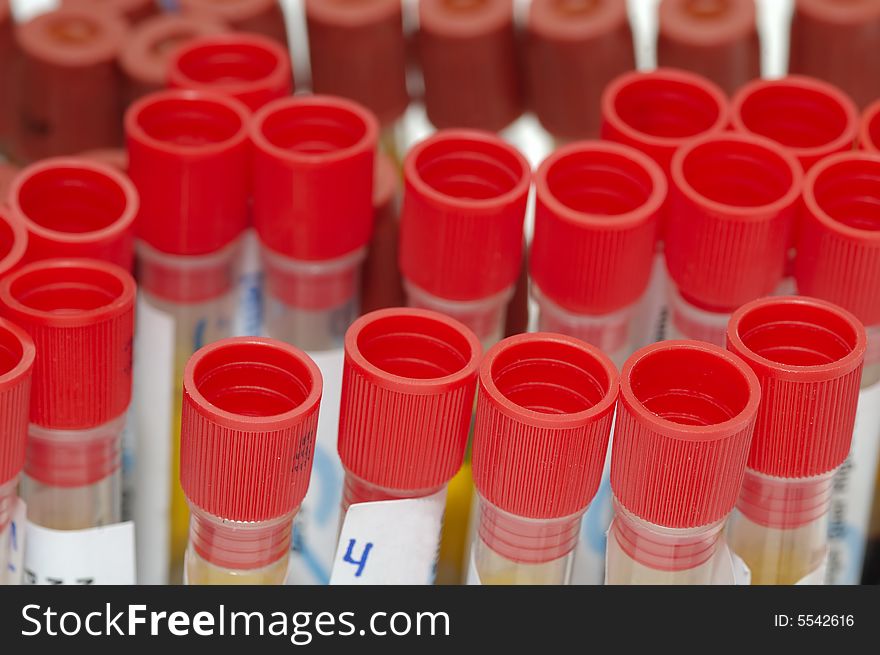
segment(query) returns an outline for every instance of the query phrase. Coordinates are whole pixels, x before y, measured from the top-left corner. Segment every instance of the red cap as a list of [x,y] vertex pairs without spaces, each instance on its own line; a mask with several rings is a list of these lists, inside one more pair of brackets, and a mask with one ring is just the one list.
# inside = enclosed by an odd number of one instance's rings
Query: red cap
[[655,162],[638,150],[615,143],[594,141],[576,143],[560,148],[542,163],[536,175],[535,230],[530,258],[532,278],[542,293],[555,303],[574,313],[591,315],[606,314],[631,305],[643,295],[651,274],[659,215],[666,199],[667,185],[666,176]]
[[497,132],[506,127],[519,117],[523,110],[512,0],[488,0],[457,2],[446,0],[422,0],[419,4],[419,27],[418,40],[419,56],[424,82],[424,101],[429,121],[437,128],[472,128]]
[[0,204],[0,277],[16,269],[23,260],[28,246],[28,238],[27,229],[21,221],[14,217],[6,206]]
[[404,161],[405,188],[401,224],[400,262],[403,276],[423,290],[442,298],[456,300],[475,300],[497,294],[514,284],[519,274],[522,260],[523,225],[531,179],[529,163],[516,149],[492,134],[466,130],[448,130],[439,132],[411,148]]
[[[14,70],[13,60],[16,50],[14,34],[15,30],[15,24],[11,14],[8,0],[0,0],[0,91],[6,99],[13,90]],[[10,134],[14,121],[12,101],[6,100],[0,103],[0,142],[5,142]]]
[[857,136],[859,121],[858,111],[851,99],[834,86],[815,79],[801,76],[790,76],[779,80],[756,80],[744,86],[732,100],[732,123],[735,130],[767,137],[782,145],[798,158],[804,168],[808,169],[821,159],[831,154],[852,149]]
[[377,156],[374,177],[373,201],[374,209],[374,229],[367,256],[362,268],[361,279],[361,314],[381,308],[402,306],[406,303],[399,266],[399,209],[400,179],[398,170],[393,159],[381,151]]
[[250,119],[248,109],[238,101],[213,93],[198,91],[166,91],[149,95],[131,106],[125,116],[130,176],[140,192],[141,208],[136,225],[136,235],[161,252],[178,255],[196,255],[214,252],[237,238],[248,224],[250,150],[247,134],[247,125]]
[[167,86],[169,63],[171,57],[180,46],[196,37],[221,33],[226,29],[222,23],[211,18],[190,14],[160,14],[145,21],[134,29],[129,36],[120,54],[119,63],[122,70],[127,79],[127,99],[129,103],[149,93],[163,89]]
[[473,452],[474,482],[482,497],[498,508],[515,515],[535,519],[561,518],[584,511],[595,495],[602,475],[618,390],[618,373],[612,362],[597,348],[572,337],[548,333],[519,334],[503,340],[488,351],[480,368]]
[[745,83],[760,76],[760,44],[757,29],[755,0],[662,0],[659,9],[659,23],[657,47],[658,65],[666,67],[689,69],[714,81],[730,95]]
[[429,310],[395,308],[372,312],[356,320],[346,333],[339,425],[338,448],[343,465],[349,473],[375,486],[403,491],[432,490],[447,483],[461,467],[468,438],[481,348],[477,337],[458,321]]
[[134,323],[135,282],[129,273],[111,263],[81,259],[55,259],[32,263],[0,280],[0,312],[30,334],[36,345],[37,353],[35,362],[30,417],[31,422],[46,428],[72,430],[97,427],[123,414],[128,407],[131,395],[132,340]]
[[273,101],[255,114],[250,127],[251,138],[255,146],[253,166],[254,194],[253,210],[255,227],[263,244],[281,255],[300,260],[325,260],[334,259],[365,247],[369,241],[373,223],[373,172],[379,128],[376,119],[370,112],[354,102],[329,96],[300,96]]
[[746,134],[726,133],[694,140],[676,152],[672,162],[670,201],[667,225],[665,254],[669,273],[680,294],[693,305],[718,312],[731,311],[746,302],[773,293],[783,276],[796,212],[802,188],[803,169],[793,155],[768,139]]
[[0,484],[4,484],[16,477],[20,472],[24,464],[29,418],[32,375],[35,357],[35,346],[29,335],[13,323],[0,319]]
[[713,524],[725,518],[735,504],[742,482],[761,394],[757,377],[744,362],[719,347],[699,341],[665,341],[643,348],[635,353],[624,365],[612,448],[611,483],[615,497],[629,512],[650,523],[670,528],[691,528]]
[[210,514],[229,521],[258,522],[281,517],[293,511],[301,504],[309,485],[322,389],[321,374],[314,362],[300,350],[277,340],[254,337],[241,337],[221,340],[202,348],[189,359],[184,372],[181,429],[180,480],[184,493],[191,503]]
[[880,153],[880,99],[865,110],[862,120],[859,138],[859,143],[862,149],[872,152]]
[[264,36],[253,34],[233,33],[197,37],[181,47],[171,56],[168,71],[168,80],[171,87],[215,92],[237,99],[254,111],[273,100],[291,95],[293,91],[293,76],[288,51],[276,41]]
[[407,54],[402,22],[402,5],[400,0],[372,0],[368,2],[352,2],[348,0],[306,0],[305,5],[311,60],[312,86],[315,93],[341,96],[357,101],[375,113],[382,125],[388,125],[400,117],[409,103],[406,81]]
[[806,297],[773,297],[750,302],[735,312],[728,327],[728,349],[746,362],[757,375],[763,392],[748,462],[749,468],[762,474],[779,478],[808,478],[832,471],[843,463],[850,449],[866,345],[865,329],[855,316],[830,303]]
[[10,212],[25,225],[29,233],[27,261],[64,257],[84,257],[108,261],[131,271],[133,263],[133,223],[139,209],[139,195],[133,183],[121,172],[108,166],[82,158],[52,158],[28,166],[13,180],[9,195]]
[[880,3],[875,0],[796,0],[791,30],[790,68],[792,72],[820,78],[839,86],[862,108],[880,96],[880,57],[876,56],[880,46]]
[[795,274],[799,293],[824,299],[837,304],[856,315],[866,326],[880,325],[880,196],[880,154],[854,152],[834,155],[825,159],[812,168],[806,177],[803,194],[805,210],[799,228]]
[[181,11],[187,13],[191,12],[207,16],[224,23],[237,32],[248,32],[260,34],[272,38],[282,44],[287,44],[285,18],[279,0],[179,0],[178,4]]
[[159,12],[159,6],[157,0],[61,0],[62,7],[84,7],[113,12],[126,19],[129,23],[134,24],[149,18]]
[[599,102],[605,86],[618,75],[635,67],[633,40],[627,15],[626,0],[608,0],[588,2],[576,0],[533,0],[530,5],[527,26],[527,45],[525,62],[529,92],[529,102],[545,129],[556,137],[569,140],[596,137],[599,132],[600,121]]
[[128,168],[128,153],[126,149],[122,148],[107,148],[101,149],[89,150],[78,154],[77,157],[99,163],[112,168],[120,172],[127,174]]
[[607,86],[601,100],[602,121],[601,138],[630,145],[644,152],[668,171],[673,155],[679,147],[696,137],[725,130],[729,122],[729,102],[723,91],[711,81],[698,75],[673,69],[659,69],[648,73],[634,72],[621,75]]

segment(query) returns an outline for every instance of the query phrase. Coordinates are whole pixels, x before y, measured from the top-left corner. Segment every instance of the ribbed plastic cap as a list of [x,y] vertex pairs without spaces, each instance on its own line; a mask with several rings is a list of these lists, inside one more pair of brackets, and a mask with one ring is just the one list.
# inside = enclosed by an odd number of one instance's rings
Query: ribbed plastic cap
[[731,311],[746,302],[772,293],[783,278],[803,181],[802,168],[793,155],[768,139],[752,135],[728,133],[695,140],[680,149],[673,158],[665,253],[669,274],[683,297],[696,306],[715,311]]
[[254,197],[253,206],[254,224],[263,244],[279,254],[301,260],[323,260],[334,259],[365,247],[370,239],[373,223],[373,178],[379,127],[373,114],[356,103],[340,98],[313,95],[276,100],[257,112],[251,123],[250,132],[255,148],[253,163]]
[[150,94],[132,105],[126,113],[125,122],[129,155],[129,175],[140,193],[141,209],[136,222],[136,235],[161,252],[178,255],[196,255],[214,252],[236,239],[248,224],[251,155],[247,132],[250,116],[246,107],[239,102],[216,93],[176,90]]
[[134,321],[135,282],[129,273],[110,263],[84,259],[55,259],[32,263],[0,280],[0,310],[4,316],[23,328],[32,338],[36,347],[30,417],[31,422],[46,428],[72,430],[96,427],[122,415],[128,407],[131,395],[132,369],[132,344]]
[[797,257],[795,261],[795,275],[799,293],[828,300],[850,311],[867,326],[880,325],[880,187],[880,154],[854,152],[835,155],[822,161],[812,168],[806,177],[804,193],[804,212],[798,232]]
[[138,191],[125,174],[111,167],[83,158],[52,158],[28,166],[12,181],[8,199],[10,211],[28,230],[29,235],[26,259],[30,261],[53,258],[75,257],[105,260],[131,271],[133,263],[133,224],[140,207]]
[[24,465],[29,418],[31,385],[35,354],[35,346],[29,335],[13,323],[0,319],[0,484],[8,482],[19,474]]
[[418,52],[424,81],[424,101],[428,119],[437,128],[463,128],[480,129],[496,132],[506,127],[519,117],[523,110],[523,104],[513,12],[513,0],[484,0],[476,1],[422,0],[419,4]]
[[860,147],[868,152],[880,153],[880,99],[866,109],[863,115],[860,129],[859,142]]
[[657,57],[659,66],[688,69],[711,79],[730,95],[745,83],[760,76],[760,46],[757,28],[755,0],[662,0],[659,9],[659,27],[657,47]]
[[597,492],[604,466],[618,389],[618,373],[610,359],[594,347],[574,338],[550,333],[520,334],[503,340],[488,351],[480,368],[473,452],[473,471],[475,484],[481,496],[498,508],[518,516],[537,519],[563,518],[584,511]]
[[286,45],[287,37],[284,13],[278,0],[178,0],[179,8],[186,13],[192,12],[208,16],[227,25],[237,32],[247,32],[260,34],[270,37],[282,44]]
[[763,474],[780,478],[808,478],[832,471],[843,463],[850,449],[866,345],[865,330],[856,317],[831,303],[804,297],[778,297],[762,299],[746,304],[734,313],[728,326],[728,349],[744,360],[756,374],[763,391],[748,462],[748,468]]
[[658,69],[651,72],[632,72],[619,76],[607,86],[601,100],[602,121],[601,134],[603,139],[619,142],[635,147],[648,155],[668,171],[674,154],[678,148],[693,138],[725,130],[729,123],[729,103],[725,94],[716,84],[701,76],[683,71],[670,69]]
[[61,0],[61,6],[70,7],[82,6],[112,12],[124,18],[131,24],[136,24],[156,14],[159,10],[159,3],[155,0]]
[[303,500],[309,483],[323,382],[319,369],[306,354],[290,345],[271,339],[252,337],[242,337],[222,340],[202,348],[191,357],[184,370],[181,430],[180,483],[189,501],[209,514],[231,521],[258,522],[284,516],[297,508]]
[[746,363],[721,348],[698,341],[667,341],[648,346],[636,352],[624,365],[612,448],[611,485],[616,498],[631,513],[648,522],[670,528],[689,528],[710,525],[724,518],[733,508],[740,490],[761,395],[758,379]]
[[529,8],[525,57],[529,102],[545,129],[557,137],[567,139],[595,138],[599,134],[600,119],[599,102],[605,86],[618,75],[635,68],[633,40],[627,16],[626,0],[533,0]]
[[345,353],[339,423],[338,449],[344,468],[359,478],[378,487],[406,491],[435,489],[447,483],[462,466],[473,409],[477,370],[482,351],[478,339],[468,328],[453,319],[428,310],[395,308],[372,312],[356,320],[348,330],[345,339]]
[[792,152],[806,170],[827,155],[852,149],[859,127],[859,113],[852,100],[836,87],[816,79],[800,76],[790,76],[779,80],[756,80],[743,86],[732,100],[732,123],[735,130],[769,138]]
[[22,222],[14,217],[6,206],[0,204],[0,277],[4,276],[18,267],[24,259],[28,243],[27,229]]
[[368,2],[352,2],[348,0],[306,0],[305,5],[311,63],[312,87],[316,93],[350,98],[374,112],[382,125],[387,125],[400,118],[409,103],[406,81],[407,47],[403,31],[402,6],[400,0],[372,0]]
[[615,143],[594,141],[576,143],[559,149],[542,163],[536,175],[535,229],[530,260],[532,278],[544,295],[571,312],[592,315],[609,313],[631,305],[642,296],[650,278],[659,217],[666,198],[667,186],[666,177],[659,165],[638,150]]
[[240,101],[252,110],[257,110],[273,100],[291,95],[294,87],[290,57],[287,50],[275,40],[257,34],[231,33],[196,37],[181,47],[171,56],[168,68],[168,79],[170,87],[206,91],[213,91]]
[[519,275],[522,258],[523,225],[531,179],[529,164],[516,149],[492,134],[467,130],[448,130],[439,132],[411,148],[404,162],[404,197],[401,222],[401,269],[404,277],[421,289],[441,298],[456,300],[480,299],[497,294],[513,285]]

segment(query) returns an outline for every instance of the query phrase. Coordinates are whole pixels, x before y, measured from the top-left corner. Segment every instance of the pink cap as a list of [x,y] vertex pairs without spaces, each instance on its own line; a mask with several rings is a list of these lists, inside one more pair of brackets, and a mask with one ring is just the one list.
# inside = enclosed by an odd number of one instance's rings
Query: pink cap
[[497,294],[513,285],[519,275],[522,255],[522,230],[531,178],[529,163],[516,149],[492,134],[467,130],[447,130],[439,132],[411,148],[404,162],[405,185],[401,227],[400,259],[403,276],[421,289],[438,297],[455,300],[475,300]]
[[246,128],[250,118],[247,108],[239,102],[215,93],[196,91],[165,91],[149,95],[133,104],[126,113],[125,124],[129,154],[129,173],[140,194],[141,208],[136,224],[136,235],[158,251],[176,255],[196,255],[214,252],[235,240],[247,226],[248,219],[250,151]]
[[306,354],[290,345],[271,339],[252,337],[241,337],[221,340],[202,348],[189,359],[184,372],[181,427],[180,482],[187,499],[202,510],[221,519],[240,522],[262,522],[290,514],[301,504],[309,484],[322,388],[322,377],[316,365]]
[[659,69],[648,73],[634,72],[621,75],[608,85],[601,99],[602,119],[601,138],[630,145],[647,154],[668,171],[674,153],[679,147],[693,138],[725,130],[729,122],[729,103],[723,91],[711,81],[696,74],[670,69]]
[[400,0],[372,0],[368,2],[352,2],[348,0],[306,0],[305,5],[311,60],[312,86],[315,93],[346,97],[360,103],[375,113],[382,125],[387,125],[400,118],[409,103],[406,81],[407,52],[403,30],[402,7]]
[[735,130],[767,137],[783,146],[798,158],[804,168],[808,169],[821,159],[831,154],[852,149],[857,136],[859,121],[858,111],[851,99],[834,86],[815,79],[801,76],[790,76],[779,80],[756,80],[742,87],[732,101],[732,123]]
[[6,206],[0,205],[0,277],[15,270],[24,259],[28,244],[28,238],[27,229],[21,221],[14,217]]
[[227,25],[237,32],[247,32],[261,34],[271,38],[283,44],[287,44],[287,37],[284,13],[278,0],[179,0],[179,8],[186,13],[196,13],[200,15],[208,16]]
[[424,101],[428,119],[436,128],[467,128],[500,131],[519,117],[524,108],[518,66],[518,57],[514,25],[513,0],[482,0],[478,1],[421,0],[419,7],[418,51],[425,86]]
[[476,336],[458,321],[429,310],[394,308],[372,312],[356,320],[346,333],[338,444],[342,464],[349,473],[375,486],[404,491],[431,491],[447,483],[461,467],[468,438],[481,348]]
[[616,499],[631,513],[647,522],[669,528],[691,528],[713,524],[725,518],[734,506],[741,487],[761,395],[758,379],[749,367],[737,357],[714,345],[695,341],[665,341],[640,349],[624,365],[612,448],[611,485]]
[[104,11],[111,11],[126,19],[129,23],[134,24],[149,18],[159,12],[159,5],[157,0],[62,0],[61,5],[65,7],[88,7]]
[[755,0],[662,0],[659,9],[659,27],[657,47],[657,57],[659,66],[688,69],[711,79],[731,95],[745,83],[760,76],[760,45],[758,36]]
[[35,356],[35,346],[29,335],[13,323],[0,319],[0,484],[4,484],[16,477],[24,465],[29,418],[31,385]]
[[805,209],[799,229],[795,275],[799,293],[834,302],[852,313],[867,326],[880,325],[880,187],[880,154],[852,152],[830,156],[813,167],[806,177],[803,196]]
[[665,252],[669,274],[681,295],[693,305],[717,312],[731,311],[746,302],[773,293],[783,276],[795,217],[802,188],[803,169],[793,155],[768,139],[746,134],[726,133],[697,139],[679,149],[672,160],[670,197]]
[[872,152],[880,153],[880,99],[866,109],[863,115],[859,138],[859,143],[862,149]]
[[133,264],[133,224],[139,210],[139,196],[134,184],[121,172],[111,167],[82,158],[51,158],[31,165],[22,170],[12,183],[9,196],[10,211],[26,228],[29,234],[26,261],[65,257],[84,257],[108,261],[130,271]]
[[250,135],[255,147],[253,163],[254,197],[253,210],[255,227],[263,244],[277,253],[291,258],[310,261],[335,259],[365,247],[369,241],[373,223],[373,172],[379,128],[375,117],[367,110],[351,101],[327,96],[303,96],[276,100],[257,112],[251,122]]
[[663,171],[653,160],[635,149],[615,143],[594,141],[576,143],[560,148],[543,162],[536,175],[535,231],[530,258],[532,278],[542,293],[555,303],[574,313],[592,315],[609,313],[634,304],[643,294],[650,278],[659,217],[666,198],[667,184]]
[[0,312],[31,335],[36,345],[30,421],[45,428],[68,430],[86,429],[99,426],[122,415],[128,407],[131,395],[135,284],[130,274],[111,263],[82,259],[55,259],[32,263],[0,280]]
[[291,95],[293,91],[293,76],[288,51],[275,40],[257,34],[233,33],[197,37],[179,48],[170,58],[168,72],[169,85],[173,88],[213,91],[239,100],[252,110],[256,110],[273,100]]

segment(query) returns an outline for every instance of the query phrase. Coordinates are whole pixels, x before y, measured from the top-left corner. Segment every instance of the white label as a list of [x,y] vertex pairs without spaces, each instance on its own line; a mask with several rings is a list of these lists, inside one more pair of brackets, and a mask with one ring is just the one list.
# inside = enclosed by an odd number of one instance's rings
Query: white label
[[310,485],[294,523],[291,565],[287,580],[289,584],[328,584],[337,544],[344,473],[337,450],[338,427],[344,354],[343,348],[330,351],[308,353],[321,371],[323,379],[323,390]]
[[242,236],[237,285],[237,295],[238,305],[234,320],[234,334],[240,336],[260,335],[262,330],[263,275],[261,263],[259,242],[255,230],[249,228]]
[[130,522],[89,529],[65,531],[49,529],[29,522],[27,528],[27,540],[24,562],[24,584],[97,584],[130,585],[135,583],[134,525]]
[[334,561],[330,584],[387,585],[399,584],[428,585],[434,582],[446,494],[445,490],[426,498],[372,502],[352,505],[347,511]]
[[23,577],[26,530],[26,503],[19,497],[15,505],[7,534],[9,551],[9,560],[7,564],[6,583],[10,585],[21,585]]
[[827,551],[826,554],[816,569],[802,578],[802,579],[795,583],[795,585],[824,585],[827,577],[828,563],[829,560]]
[[135,522],[137,526],[137,549],[141,556],[138,562],[138,579],[145,584],[163,584],[167,582],[169,570],[171,464],[175,322],[172,316],[156,308],[141,296],[138,301],[135,352],[133,398],[136,415],[135,456],[133,464],[135,485],[133,504]]

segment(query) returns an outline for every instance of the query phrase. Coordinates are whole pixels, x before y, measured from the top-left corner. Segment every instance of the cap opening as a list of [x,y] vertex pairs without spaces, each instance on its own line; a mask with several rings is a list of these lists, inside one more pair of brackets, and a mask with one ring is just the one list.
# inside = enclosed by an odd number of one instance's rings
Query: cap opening
[[552,5],[553,9],[558,13],[573,17],[581,16],[592,13],[605,3],[607,0],[553,0]]
[[196,147],[223,143],[237,136],[243,128],[243,121],[241,116],[231,108],[211,100],[192,97],[164,97],[141,105],[135,117],[136,124],[149,138],[164,143],[187,147]]
[[852,228],[874,232],[880,231],[880,160],[860,158],[839,161],[823,169],[814,179],[811,191],[817,204],[832,220]]
[[99,23],[83,15],[58,15],[50,17],[45,26],[45,31],[50,39],[60,45],[67,47],[75,47],[87,44],[91,44],[102,35],[103,29]]
[[732,3],[728,0],[685,0],[680,2],[681,10],[692,18],[706,20],[716,20],[725,16],[732,9]]
[[292,411],[304,403],[309,396],[315,384],[311,370],[291,351],[265,343],[246,341],[238,343],[228,343],[205,352],[198,360],[193,369],[193,380],[196,389],[208,402],[221,410],[241,416],[252,417],[272,417]]
[[443,378],[460,372],[470,365],[474,357],[474,345],[453,326],[426,316],[396,314],[379,318],[364,325],[357,336],[357,348],[367,362],[386,373],[404,378],[427,380]]
[[24,356],[24,352],[21,340],[19,336],[5,326],[0,325],[0,376],[5,375],[17,367]]
[[29,268],[28,272],[22,272],[10,283],[9,292],[13,299],[28,309],[60,316],[73,315],[96,310],[109,306],[124,296],[129,291],[121,278],[108,269],[83,266],[58,266],[48,265]]
[[198,45],[190,48],[177,59],[176,66],[180,73],[195,82],[202,84],[224,84],[261,81],[275,72],[280,64],[277,53],[264,47],[249,43],[224,42],[224,43]]
[[261,127],[262,135],[270,144],[279,149],[306,155],[317,155],[341,152],[357,146],[368,134],[370,128],[362,117],[346,107],[327,104],[315,104],[297,103],[277,108],[270,112],[263,121]]
[[614,101],[614,108],[620,119],[632,129],[655,138],[683,139],[704,133],[716,127],[722,112],[718,99],[706,90],[686,81],[654,76],[646,76],[621,87]]
[[721,138],[699,144],[687,152],[682,167],[684,179],[696,193],[711,201],[729,206],[749,208],[766,206],[781,200],[790,193],[795,180],[790,164],[782,156],[762,145],[750,142]]
[[751,395],[751,390],[748,380],[733,362],[715,352],[694,348],[669,348],[654,350],[643,355],[633,366],[629,375],[629,382],[633,395],[652,414],[677,424],[695,426],[710,426],[723,423],[737,416],[747,408]]
[[566,342],[546,340],[532,340],[514,343],[500,350],[493,360],[490,375],[497,390],[511,402],[525,409],[544,414],[573,414],[586,411],[594,407],[608,395],[611,383],[607,368],[602,362],[588,351]]
[[442,0],[443,7],[450,11],[468,12],[481,10],[485,6],[490,3],[490,0]]

